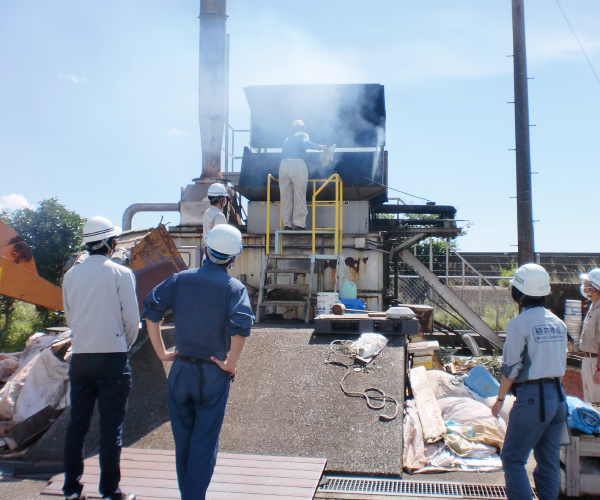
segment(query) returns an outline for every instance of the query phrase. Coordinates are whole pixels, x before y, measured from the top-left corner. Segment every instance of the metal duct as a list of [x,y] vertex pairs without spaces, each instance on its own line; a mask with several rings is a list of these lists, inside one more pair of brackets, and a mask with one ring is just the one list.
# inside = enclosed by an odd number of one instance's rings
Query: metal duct
[[201,178],[212,177],[221,177],[221,151],[225,122],[227,69],[226,64],[226,0],[201,0],[200,9],[199,93],[199,117],[202,153],[202,169]]
[[137,203],[128,207],[124,213],[122,221],[123,231],[131,230],[133,217],[136,213],[146,211],[158,211],[162,212],[171,211],[179,211],[179,203]]

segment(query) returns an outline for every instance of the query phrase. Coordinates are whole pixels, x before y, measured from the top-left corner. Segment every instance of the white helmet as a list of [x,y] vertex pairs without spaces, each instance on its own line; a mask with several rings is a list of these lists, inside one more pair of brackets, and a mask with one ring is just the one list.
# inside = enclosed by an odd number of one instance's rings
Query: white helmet
[[543,267],[536,264],[525,264],[517,269],[515,273],[514,278],[510,280],[510,284],[526,295],[536,297],[546,296],[550,294],[551,290],[550,285],[550,277]]
[[295,120],[292,124],[292,128],[296,126],[305,127],[305,125],[303,121],[298,119],[299,120]]
[[[91,217],[84,225],[83,230],[83,243],[86,244],[94,242],[103,242],[112,237],[117,236],[121,233],[120,228],[115,227],[108,219],[100,216]],[[97,248],[92,248],[94,251],[102,245],[98,245]]]
[[209,187],[207,195],[209,197],[227,197],[228,195],[227,191],[224,185],[220,183],[214,183]]
[[600,290],[600,269],[598,268],[594,268],[596,269],[592,269],[589,273],[580,275],[580,279],[583,281],[588,281],[598,290]]
[[236,228],[227,224],[219,224],[212,229],[206,236],[207,255],[211,261],[217,264],[225,264],[230,260],[241,252],[243,248],[241,232]]

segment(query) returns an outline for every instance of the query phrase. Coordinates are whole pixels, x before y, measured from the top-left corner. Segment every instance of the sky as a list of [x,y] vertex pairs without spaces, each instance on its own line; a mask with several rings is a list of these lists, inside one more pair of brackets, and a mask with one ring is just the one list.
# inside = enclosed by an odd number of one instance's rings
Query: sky
[[[229,0],[227,28],[230,38],[230,125],[238,130],[249,128],[249,110],[242,89],[248,85],[342,83],[377,83],[385,86],[387,122],[386,147],[389,154],[389,187],[456,208],[460,224],[469,228],[457,243],[460,251],[516,252],[514,120],[512,54],[511,0],[373,0],[340,0],[289,2],[278,0]],[[202,173],[198,115],[199,0],[2,0],[0,6],[0,208],[15,209],[55,197],[68,208],[87,218],[101,214],[119,226],[126,207],[138,202],[179,202],[182,188]],[[595,231],[595,186],[600,186],[599,150],[600,84],[555,0],[524,0],[529,87],[531,160],[536,252],[600,252],[600,231]],[[596,0],[558,0],[596,73],[600,74],[600,2]],[[154,226],[160,222],[179,224],[179,213],[138,213],[133,220],[134,228]],[[387,195],[420,205],[422,200],[390,191]],[[238,135],[236,155],[247,142],[248,136]]]

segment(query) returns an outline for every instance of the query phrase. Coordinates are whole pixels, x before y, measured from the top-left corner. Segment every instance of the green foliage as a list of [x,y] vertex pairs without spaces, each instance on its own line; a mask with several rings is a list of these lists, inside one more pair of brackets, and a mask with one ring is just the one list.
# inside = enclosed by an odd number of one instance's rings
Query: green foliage
[[82,246],[82,229],[86,220],[73,211],[68,211],[55,197],[39,203],[39,207],[34,210],[29,208],[19,209],[11,212],[5,210],[0,213],[0,218],[22,237],[31,249],[39,275],[54,284],[60,286],[62,279],[62,271],[64,265],[71,255],[79,251]]
[[[4,210],[0,212],[0,218],[23,238],[32,251],[38,273],[41,277],[58,286],[61,285],[64,263],[82,248],[82,230],[86,220],[74,212],[66,209],[55,197],[39,203],[39,207],[35,209],[26,208],[13,211]],[[48,327],[64,324],[64,316],[48,310],[38,311],[35,305],[27,304],[11,298],[0,296],[0,350],[18,350],[23,348],[26,340],[31,334]]]
[[[34,332],[44,330],[43,319],[38,313],[35,305],[29,304],[15,300],[12,306],[11,314],[5,317],[0,316],[0,344],[2,352],[9,352],[20,351],[24,349],[26,341]],[[11,323],[5,328],[7,320]]]
[[[519,265],[513,262],[509,267],[504,266],[500,266],[500,275],[504,277],[511,278],[513,277]],[[501,279],[498,283],[499,286],[505,287],[509,287],[509,279]]]

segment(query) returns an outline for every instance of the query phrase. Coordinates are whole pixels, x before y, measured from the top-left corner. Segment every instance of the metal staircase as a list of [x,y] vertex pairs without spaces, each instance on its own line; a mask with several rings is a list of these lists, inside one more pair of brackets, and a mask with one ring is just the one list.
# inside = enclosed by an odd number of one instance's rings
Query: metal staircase
[[[338,290],[343,266],[343,261],[341,256],[342,240],[342,214],[343,188],[341,179],[337,173],[326,179],[310,179],[309,183],[313,183],[312,207],[313,221],[311,230],[283,230],[281,216],[279,229],[273,231],[275,236],[274,253],[270,253],[270,209],[271,205],[270,192],[271,181],[277,182],[276,178],[269,174],[267,184],[267,214],[265,246],[265,253],[262,264],[259,294],[256,309],[256,323],[260,322],[263,309],[267,307],[305,307],[305,323],[309,323],[311,300],[314,293],[313,284],[315,273],[315,265],[318,260],[337,260],[336,277],[334,292]],[[287,237],[291,239],[303,235],[312,235],[312,253],[307,254],[295,253],[284,253],[283,238]],[[315,212],[318,207],[326,207],[335,209],[335,228],[315,228]],[[301,300],[265,300],[265,290],[291,290],[304,292],[307,296]],[[334,235],[334,254],[317,254],[315,241],[316,235]],[[333,183],[335,188],[335,200],[318,200],[317,197],[327,185]],[[294,283],[278,283],[277,277],[282,274],[291,275]],[[299,274],[307,276],[306,283],[296,283],[296,278]],[[280,267],[281,261],[292,262],[292,267]],[[317,183],[322,185],[317,189]]]

